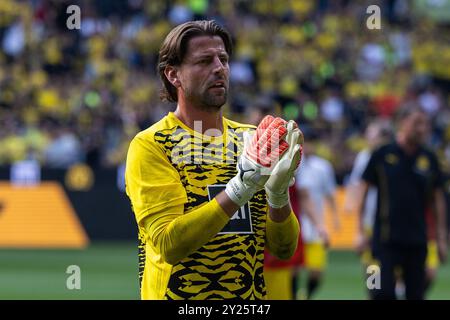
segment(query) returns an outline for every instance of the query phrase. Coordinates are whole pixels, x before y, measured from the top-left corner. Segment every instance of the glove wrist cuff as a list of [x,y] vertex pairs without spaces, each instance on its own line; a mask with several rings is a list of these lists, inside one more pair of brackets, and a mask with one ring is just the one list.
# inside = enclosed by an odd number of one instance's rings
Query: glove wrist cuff
[[267,196],[267,200],[270,207],[277,209],[281,208],[289,204],[289,195],[287,191],[283,193],[279,194],[274,193],[269,191],[270,190],[266,190]]
[[225,192],[232,201],[241,207],[250,200],[256,191],[255,189],[247,186],[240,180],[238,176],[234,176],[226,185]]

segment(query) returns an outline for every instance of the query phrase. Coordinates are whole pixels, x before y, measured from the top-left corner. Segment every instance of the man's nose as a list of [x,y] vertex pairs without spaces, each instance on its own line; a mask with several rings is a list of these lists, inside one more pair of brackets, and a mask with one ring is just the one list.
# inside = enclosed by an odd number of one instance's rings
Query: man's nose
[[219,57],[215,57],[214,60],[214,73],[224,73],[226,68],[225,64],[223,63],[222,62]]

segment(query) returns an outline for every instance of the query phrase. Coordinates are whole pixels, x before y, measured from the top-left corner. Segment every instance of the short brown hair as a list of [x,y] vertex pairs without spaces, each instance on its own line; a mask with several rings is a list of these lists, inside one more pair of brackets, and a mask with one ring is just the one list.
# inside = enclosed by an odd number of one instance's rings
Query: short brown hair
[[169,82],[164,73],[166,66],[176,66],[182,63],[187,50],[187,45],[189,40],[194,37],[203,35],[218,36],[222,39],[227,53],[231,56],[233,48],[232,47],[232,41],[229,32],[219,25],[213,20],[202,20],[200,21],[190,21],[177,26],[169,32],[160,48],[158,62],[158,72],[163,83],[163,87],[160,93],[161,100],[166,100],[172,102],[177,102],[178,100],[176,88]]
[[404,120],[414,113],[418,112],[427,115],[427,114],[419,105],[415,104],[411,104],[409,105],[405,105],[401,107],[396,111],[395,116],[395,122],[397,126]]

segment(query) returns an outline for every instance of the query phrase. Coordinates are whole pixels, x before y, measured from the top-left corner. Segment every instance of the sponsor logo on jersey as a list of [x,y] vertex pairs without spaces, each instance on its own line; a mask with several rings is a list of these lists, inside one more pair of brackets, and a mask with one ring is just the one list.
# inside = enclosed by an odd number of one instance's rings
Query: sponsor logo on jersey
[[[248,203],[247,203],[239,209],[231,218],[227,225],[217,234],[249,234],[253,233],[250,208]],[[224,190],[226,185],[208,185],[208,196],[210,201],[218,194],[223,190]]]

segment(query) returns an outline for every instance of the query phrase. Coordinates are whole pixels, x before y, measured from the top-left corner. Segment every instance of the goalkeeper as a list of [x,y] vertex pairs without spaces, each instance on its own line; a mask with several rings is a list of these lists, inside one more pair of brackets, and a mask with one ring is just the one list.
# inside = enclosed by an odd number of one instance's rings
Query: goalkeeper
[[167,114],[162,120],[136,135],[129,147],[126,166],[126,192],[130,199],[139,229],[139,272],[141,299],[266,299],[266,290],[263,274],[264,247],[268,248],[272,254],[282,259],[288,259],[295,251],[299,233],[299,224],[289,204],[288,190],[301,157],[302,134],[294,122],[268,116],[256,128],[229,120],[222,116],[221,107],[226,103],[229,84],[229,58],[232,52],[232,45],[229,33],[213,21],[191,21],[175,27],[167,36],[160,49],[158,67],[163,84],[162,98],[177,104],[176,110]]

